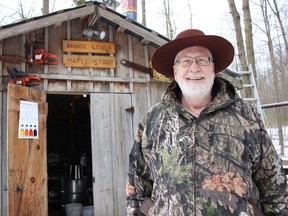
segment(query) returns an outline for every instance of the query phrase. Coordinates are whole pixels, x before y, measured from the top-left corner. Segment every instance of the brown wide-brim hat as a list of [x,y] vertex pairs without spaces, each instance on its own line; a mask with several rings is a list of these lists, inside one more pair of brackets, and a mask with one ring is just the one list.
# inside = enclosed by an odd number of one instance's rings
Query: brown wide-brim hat
[[155,52],[152,57],[152,67],[158,72],[164,75],[169,78],[174,77],[173,70],[174,61],[177,53],[186,48],[193,46],[200,46],[205,47],[210,50],[212,55],[215,68],[215,73],[221,72],[231,64],[233,60],[234,56],[234,47],[229,41],[222,37],[214,35],[205,35],[202,31],[195,29],[188,29],[178,34],[175,39],[169,42],[158,48]]

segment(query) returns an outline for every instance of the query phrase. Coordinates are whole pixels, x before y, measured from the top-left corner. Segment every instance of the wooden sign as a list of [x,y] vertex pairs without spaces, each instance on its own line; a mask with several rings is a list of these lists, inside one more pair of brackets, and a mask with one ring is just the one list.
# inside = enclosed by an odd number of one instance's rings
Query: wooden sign
[[103,42],[85,41],[79,41],[67,40],[63,40],[63,51],[66,52],[85,53],[115,53],[115,44],[111,42]]
[[109,56],[96,56],[76,55],[63,55],[63,63],[65,67],[85,67],[104,68],[116,68],[115,57]]

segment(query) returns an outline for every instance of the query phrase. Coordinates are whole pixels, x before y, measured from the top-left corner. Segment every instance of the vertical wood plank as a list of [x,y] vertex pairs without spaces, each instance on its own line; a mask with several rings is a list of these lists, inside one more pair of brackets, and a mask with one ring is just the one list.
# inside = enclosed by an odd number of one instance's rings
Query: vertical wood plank
[[[109,42],[113,42],[114,40],[114,28],[111,26],[109,26],[108,29]],[[110,92],[114,92],[115,90],[114,82],[110,82],[109,86],[110,90]],[[115,70],[114,68],[111,68],[109,69],[110,77],[115,77]],[[114,54],[110,54],[110,56],[114,56]]]
[[[44,48],[50,52],[52,52],[48,49],[49,47],[49,28],[47,27],[45,27],[44,34]],[[44,74],[48,74],[49,69],[48,65],[44,65],[43,68],[44,66]],[[48,86],[48,81],[46,78],[44,81],[44,89],[47,90]]]
[[91,127],[92,154],[93,178],[94,176],[93,189],[94,207],[95,215],[113,215],[113,193],[112,170],[112,154],[111,121],[110,110],[112,101],[111,95],[103,93],[104,94],[91,94],[90,97]]
[[114,201],[116,205],[114,206],[115,210],[115,215],[120,215],[118,216],[126,215],[126,194],[125,187],[126,179],[128,168],[128,159],[133,140],[133,134],[132,119],[133,113],[128,110],[132,107],[131,100],[131,94],[114,94],[114,125],[115,141],[112,148],[113,156],[113,182],[115,191],[114,192]]
[[135,132],[136,129],[139,123],[139,122],[143,115],[148,109],[149,108],[148,101],[149,93],[151,92],[147,92],[147,86],[144,82],[144,84],[136,83],[138,84],[134,84],[134,92],[132,96],[133,96],[132,103],[135,108],[135,111],[133,115],[133,131]]
[[[66,31],[67,29],[67,40],[70,40],[71,38],[71,23],[69,19],[67,22]],[[66,83],[66,87],[67,91],[71,91],[71,80],[67,80]],[[67,75],[70,76],[72,72],[72,68],[71,67],[67,67]],[[70,54],[72,53],[67,53]]]
[[133,137],[132,120],[133,113],[125,110],[131,108],[131,94],[112,94],[94,93],[90,95],[91,120],[93,167],[93,175],[95,179],[95,183],[93,184],[94,206],[95,215],[120,216],[126,214],[126,201],[125,186],[128,167],[128,157],[132,144]]
[[[2,134],[5,134],[3,133],[2,132],[4,127],[3,127],[6,122],[3,122],[3,118],[2,120],[3,115],[1,112],[0,117],[0,153],[1,153],[0,158],[0,169],[2,176],[4,173],[4,176],[0,178],[0,184],[3,189],[3,179],[6,177],[6,172],[2,163],[3,163],[2,157],[3,147],[2,143],[3,139]],[[3,83],[3,72],[2,61],[0,61],[0,83]],[[3,93],[2,88],[1,86],[0,93],[0,105],[1,103],[0,109],[3,110],[2,106],[3,102]],[[3,42],[1,39],[0,44],[0,55],[4,54],[3,53]],[[2,209],[2,205],[3,201],[5,202],[2,197],[2,191],[0,194],[0,208],[1,210]],[[3,213],[0,209],[0,213],[2,216],[3,214]],[[6,181],[5,183],[4,185],[6,185]]]
[[[35,89],[17,85],[9,84],[8,87],[7,107],[8,111],[8,203],[9,215],[15,215],[19,216],[24,215],[48,215],[47,167],[46,136],[46,121],[48,108],[46,102],[46,93]],[[39,123],[38,125],[39,139],[18,139],[19,111],[20,113],[20,99],[36,102],[38,103],[38,115]]]
[[0,215],[7,215],[8,209],[8,189],[7,191],[8,185],[8,154],[7,156],[8,148],[8,136],[7,132],[8,128],[8,124],[6,116],[7,116],[7,91],[0,92],[1,97],[1,101],[0,103],[2,104],[1,108],[2,110],[2,114],[0,118],[1,119],[0,123],[2,128],[1,129],[2,133],[0,135],[1,139],[1,187],[2,185],[1,201],[2,207],[1,205]]

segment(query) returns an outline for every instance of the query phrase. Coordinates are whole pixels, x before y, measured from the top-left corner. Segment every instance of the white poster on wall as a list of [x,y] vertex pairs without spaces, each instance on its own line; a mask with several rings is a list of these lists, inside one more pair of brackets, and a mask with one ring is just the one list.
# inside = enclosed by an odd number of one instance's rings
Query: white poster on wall
[[38,133],[38,103],[20,100],[20,113],[19,118],[18,137],[21,139],[37,139],[39,134]]

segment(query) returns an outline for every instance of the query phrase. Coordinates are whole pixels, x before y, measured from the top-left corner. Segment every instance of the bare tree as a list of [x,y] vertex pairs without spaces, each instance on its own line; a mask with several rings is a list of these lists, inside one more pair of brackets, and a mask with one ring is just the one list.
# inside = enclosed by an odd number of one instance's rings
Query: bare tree
[[253,74],[254,74],[255,80],[257,80],[257,75],[255,62],[254,49],[253,41],[252,24],[250,11],[249,0],[242,0],[242,8],[244,21],[245,33],[245,40],[246,48],[248,63],[251,66]]
[[245,49],[243,41],[242,30],[241,26],[240,15],[237,10],[234,0],[228,0],[230,11],[231,14],[233,19],[233,22],[235,30],[236,40],[238,52],[238,56],[240,61],[241,69],[241,70],[246,71],[248,70],[248,65],[247,63]]
[[[241,70],[243,71],[247,71],[249,70],[248,65],[246,58],[246,56],[242,33],[241,23],[240,19],[240,15],[237,10],[234,0],[228,0],[228,2],[233,21],[235,31],[238,54],[238,57],[240,62]],[[241,96],[245,98],[251,98],[253,97],[253,93],[251,89],[252,88],[243,88],[245,89],[241,90]],[[246,83],[251,83],[251,81],[249,75],[244,75],[243,78],[243,82]]]
[[[266,37],[267,35],[267,42],[272,68],[272,73],[274,90],[273,93],[275,99],[279,102],[279,90],[276,71],[277,71],[273,44],[271,32],[269,17],[268,12],[268,6],[267,8],[268,1],[266,0],[260,0],[261,8],[262,13],[264,22]],[[281,146],[281,154],[284,155],[284,142],[282,124],[282,120],[278,109],[276,109],[275,108],[277,121],[279,138],[279,143]]]
[[193,17],[192,8],[189,0],[187,0],[187,3],[189,11],[190,17],[189,24],[189,28],[193,28]]
[[73,0],[74,4],[77,6],[84,4],[85,4],[85,0]]
[[35,4],[32,8],[32,6],[27,10],[23,9],[26,7],[24,7],[26,3],[24,0],[18,0],[18,4],[16,6],[10,7],[0,5],[2,8],[2,9],[11,11],[11,14],[4,16],[3,17],[1,21],[2,22],[6,21],[4,20],[6,19],[13,20],[13,22],[18,22],[29,18],[33,16],[36,9],[35,5],[37,4]]
[[271,2],[267,1],[268,4],[270,8],[276,17],[278,22],[280,26],[281,31],[284,43],[286,51],[287,54],[288,52],[288,45],[286,36],[286,32],[284,28],[283,24],[278,7],[276,0],[273,0],[273,5],[271,5]]
[[166,28],[166,32],[167,36],[169,39],[173,39],[175,34],[175,28],[173,27],[172,20],[172,12],[170,6],[170,0],[163,0],[164,10],[165,20]]
[[43,1],[42,5],[43,3],[42,10],[42,14],[48,14],[49,12],[49,0],[43,0],[42,3]]
[[141,4],[142,18],[142,23],[141,21],[142,25],[146,26],[146,0],[141,0]]

